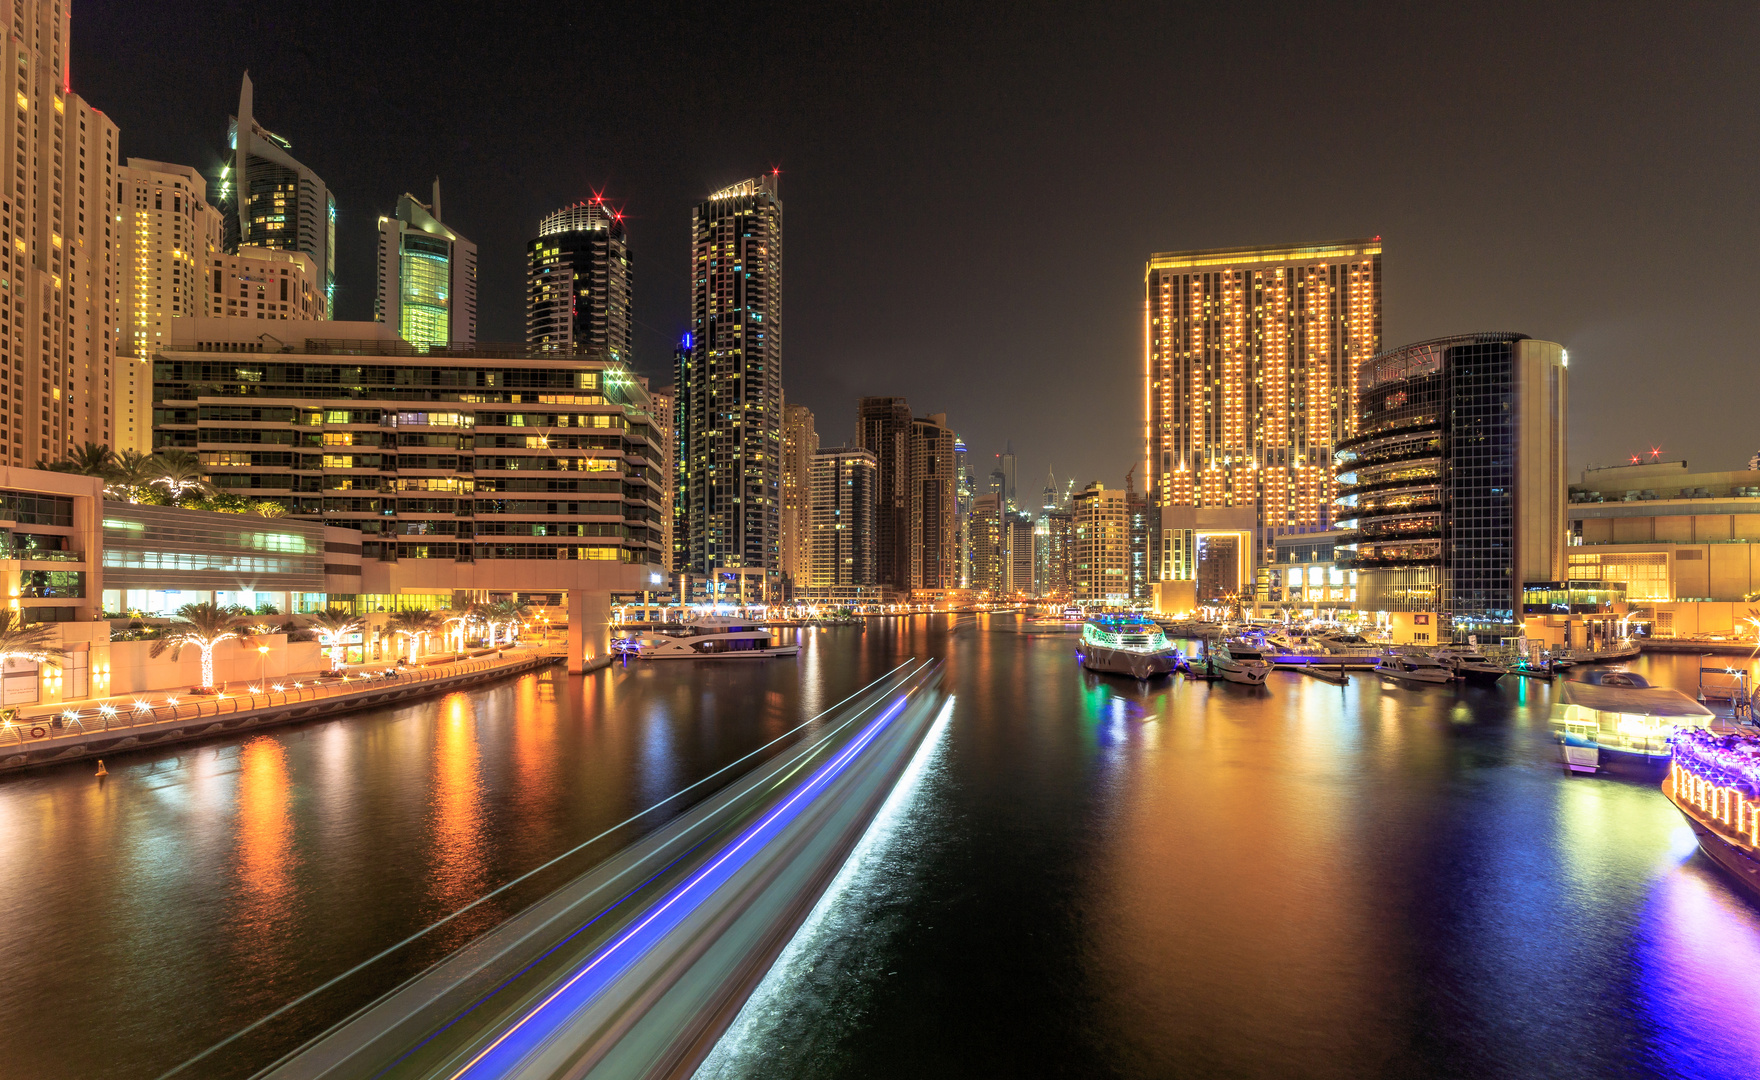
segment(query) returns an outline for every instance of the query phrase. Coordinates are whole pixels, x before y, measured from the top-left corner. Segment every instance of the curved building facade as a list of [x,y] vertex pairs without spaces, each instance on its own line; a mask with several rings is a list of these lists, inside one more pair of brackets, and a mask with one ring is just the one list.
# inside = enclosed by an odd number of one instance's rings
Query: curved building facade
[[1482,333],[1424,341],[1378,355],[1360,366],[1357,434],[1340,442],[1334,454],[1338,485],[1333,517],[1343,533],[1336,551],[1338,565],[1358,571],[1358,608],[1367,613],[1434,613],[1433,634],[1513,632],[1521,623],[1521,584],[1563,577],[1564,549],[1566,365],[1562,347],[1514,333]]
[[539,350],[557,352],[601,351],[614,362],[629,362],[632,332],[631,260],[622,213],[607,206],[602,196],[567,207],[542,218],[538,237],[528,244],[527,343]]

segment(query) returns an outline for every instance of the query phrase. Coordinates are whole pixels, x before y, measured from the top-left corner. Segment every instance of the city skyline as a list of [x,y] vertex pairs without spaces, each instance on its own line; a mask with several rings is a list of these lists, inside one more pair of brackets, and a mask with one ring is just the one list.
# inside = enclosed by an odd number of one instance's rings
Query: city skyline
[[[728,14],[689,19],[630,14],[631,63],[570,62],[565,78],[606,107],[581,115],[572,101],[538,102],[516,123],[502,117],[500,84],[453,88],[404,75],[442,54],[496,71],[518,71],[512,48],[550,18],[437,5],[425,36],[389,62],[363,44],[386,38],[391,14],[317,6],[264,35],[197,3],[184,21],[137,18],[128,5],[96,2],[78,12],[73,87],[121,126],[121,154],[211,169],[218,161],[216,125],[235,109],[242,70],[252,70],[258,117],[338,194],[338,316],[371,317],[374,220],[415,177],[443,176],[450,219],[482,247],[482,339],[522,339],[525,244],[541,215],[606,190],[623,204],[644,270],[635,351],[642,373],[661,376],[688,311],[683,216],[697,199],[762,167],[781,167],[795,214],[789,396],[832,418],[861,394],[934,399],[979,455],[1016,441],[1022,472],[1118,482],[1142,452],[1133,433],[1102,428],[1105,402],[1132,393],[1140,371],[1141,264],[1153,251],[1383,235],[1387,247],[1386,347],[1453,333],[1507,329],[1562,343],[1574,367],[1572,471],[1656,448],[1701,468],[1739,467],[1755,449],[1733,402],[1676,396],[1647,416],[1627,389],[1661,358],[1711,380],[1745,352],[1755,321],[1740,298],[1746,233],[1707,214],[1746,176],[1755,120],[1739,107],[1754,79],[1709,45],[1753,36],[1753,23],[1699,10],[1665,23],[1636,19],[1610,27],[1592,54],[1577,48],[1569,19],[1524,9],[1521,36],[1486,36],[1498,20],[1439,12],[1360,12],[1310,26],[1177,9],[1152,18],[1120,13],[1069,44],[1049,17],[919,28],[907,12],[778,20],[778,73],[730,126],[685,104],[735,80],[737,48],[711,50],[718,36],[755,46],[754,31]],[[1268,87],[1210,117],[1169,105],[1231,66],[1251,83],[1311,52],[1378,73],[1343,96],[1281,102]],[[1013,227],[1049,182],[1079,173],[1074,247],[1030,274]],[[1179,21],[1183,38],[1213,41],[1204,62],[1174,71],[1149,48]],[[1093,383],[1073,409],[1025,389],[1052,383],[1078,363]],[[196,51],[229,61],[166,80],[163,57]],[[1691,279],[1633,273],[1640,260],[1695,265]],[[849,335],[871,304],[913,316]],[[396,162],[386,152],[385,130],[424,133]],[[1168,166],[1199,144],[1208,165],[1189,176]],[[1268,129],[1245,122],[1275,103],[1288,111]],[[1117,58],[1097,80],[1072,80],[1109,52]],[[1068,50],[1039,84],[1029,62]],[[1665,56],[1698,54],[1706,64],[1676,70]],[[1230,195],[1194,209],[1198,191],[1221,187]],[[891,221],[898,231],[881,246],[862,240]],[[357,28],[345,41],[320,30],[332,24]],[[1649,71],[1641,92],[1620,72]]]

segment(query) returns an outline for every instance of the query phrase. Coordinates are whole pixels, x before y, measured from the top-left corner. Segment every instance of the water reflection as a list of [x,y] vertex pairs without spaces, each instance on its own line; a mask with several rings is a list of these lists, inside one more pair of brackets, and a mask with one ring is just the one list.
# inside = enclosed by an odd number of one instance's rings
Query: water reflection
[[285,746],[270,736],[254,736],[238,752],[234,870],[234,908],[228,919],[238,955],[252,967],[272,967],[290,940],[289,912],[294,892],[294,829],[290,806],[290,784]]
[[480,772],[476,709],[472,695],[456,692],[442,699],[433,755],[434,780],[431,799],[431,820],[433,833],[431,891],[438,911],[454,910],[485,892],[482,777]]

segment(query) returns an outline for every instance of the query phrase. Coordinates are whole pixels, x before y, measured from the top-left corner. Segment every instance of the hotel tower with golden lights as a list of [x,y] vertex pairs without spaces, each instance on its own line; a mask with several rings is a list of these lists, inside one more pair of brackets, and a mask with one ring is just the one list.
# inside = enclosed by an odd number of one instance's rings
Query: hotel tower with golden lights
[[1201,250],[1155,254],[1146,266],[1146,483],[1155,507],[1150,574],[1153,581],[1196,581],[1200,556],[1230,559],[1233,579],[1248,582],[1254,565],[1269,558],[1277,535],[1327,530],[1333,487],[1333,446],[1355,430],[1358,366],[1377,353],[1381,339],[1381,241],[1377,237],[1331,244]]

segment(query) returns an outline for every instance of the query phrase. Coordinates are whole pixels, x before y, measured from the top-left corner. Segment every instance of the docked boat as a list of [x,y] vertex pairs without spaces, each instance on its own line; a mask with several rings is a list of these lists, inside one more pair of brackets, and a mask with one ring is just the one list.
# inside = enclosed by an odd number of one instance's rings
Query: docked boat
[[1716,734],[1706,728],[1680,728],[1669,738],[1673,759],[1661,786],[1664,794],[1681,812],[1693,830],[1701,850],[1756,898],[1760,900],[1760,738],[1750,734]]
[[647,632],[620,640],[618,651],[642,659],[757,659],[798,655],[800,648],[799,643],[778,643],[770,629],[755,625],[751,621],[723,616],[708,616],[685,624]]
[[1099,672],[1129,675],[1140,680],[1171,673],[1183,663],[1184,656],[1153,621],[1126,617],[1097,617],[1083,623],[1077,654],[1083,668]]
[[1457,678],[1462,679],[1471,685],[1484,686],[1494,686],[1507,671],[1504,667],[1493,662],[1475,649],[1438,649],[1432,655]]
[[1594,664],[1616,662],[1635,658],[1640,655],[1641,650],[1637,641],[1631,638],[1626,638],[1599,649],[1553,649],[1552,654],[1555,666],[1570,666],[1578,664]]
[[1373,671],[1382,676],[1409,683],[1429,685],[1445,684],[1454,680],[1455,676],[1452,671],[1434,658],[1425,654],[1391,651],[1383,654]]
[[1239,684],[1256,686],[1263,685],[1274,667],[1271,656],[1266,649],[1240,639],[1215,643],[1208,648],[1207,662],[1213,665],[1216,672],[1225,680]]
[[1588,679],[1563,683],[1552,713],[1552,723],[1568,770],[1589,773],[1611,765],[1655,769],[1666,767],[1671,754],[1671,738],[1677,730],[1706,729],[1715,718],[1711,711],[1678,690],[1650,685],[1642,676],[1626,671],[1592,672]]

